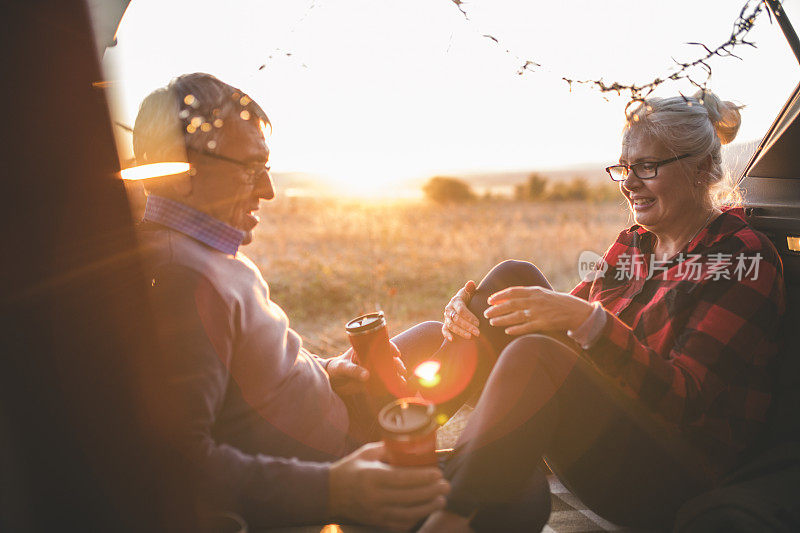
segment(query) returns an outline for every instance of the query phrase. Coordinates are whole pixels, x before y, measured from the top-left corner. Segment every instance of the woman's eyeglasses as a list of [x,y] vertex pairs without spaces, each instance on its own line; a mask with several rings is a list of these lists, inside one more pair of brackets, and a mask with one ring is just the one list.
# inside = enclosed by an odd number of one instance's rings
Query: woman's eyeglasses
[[631,165],[620,164],[610,166],[605,169],[613,181],[621,182],[627,179],[630,171],[633,171],[634,175],[640,179],[646,180],[656,178],[659,166],[667,164],[693,155],[695,154],[685,154],[683,155],[655,162],[642,162]]

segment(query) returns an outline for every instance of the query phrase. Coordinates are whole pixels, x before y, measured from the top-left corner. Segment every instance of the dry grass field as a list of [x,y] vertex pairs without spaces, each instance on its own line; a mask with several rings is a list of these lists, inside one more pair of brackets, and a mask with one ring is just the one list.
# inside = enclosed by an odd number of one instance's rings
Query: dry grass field
[[271,289],[271,297],[288,313],[292,327],[302,335],[309,349],[321,355],[334,355],[349,347],[342,327],[348,319],[379,308],[385,310],[392,334],[421,321],[441,318],[442,309],[454,292],[468,279],[478,280],[497,262],[511,258],[532,261],[540,267],[557,290],[568,290],[578,282],[577,262],[581,250],[593,250],[601,254],[628,222],[628,214],[620,201],[603,203],[563,202],[542,203],[501,201],[483,201],[465,205],[441,206],[422,201],[372,202],[324,199],[284,198],[262,205],[260,226],[254,242],[243,251],[258,264]]

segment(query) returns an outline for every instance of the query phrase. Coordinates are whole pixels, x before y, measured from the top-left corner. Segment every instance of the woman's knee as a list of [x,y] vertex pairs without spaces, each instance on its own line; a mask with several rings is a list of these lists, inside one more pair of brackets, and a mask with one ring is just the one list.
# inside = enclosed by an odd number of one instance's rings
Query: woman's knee
[[419,331],[425,333],[437,332],[441,332],[442,327],[443,323],[439,321],[430,320],[419,323],[411,328]]
[[422,322],[411,327],[394,337],[393,340],[404,337],[425,336],[433,335],[441,337],[442,322],[430,320]]
[[[481,322],[481,327],[487,327],[488,323],[483,316],[484,311],[488,308],[487,298],[493,294],[509,287],[518,286],[541,286],[550,288],[549,283],[539,269],[530,262],[515,260],[506,260],[493,267],[477,286],[476,292],[469,305],[469,309]],[[503,337],[499,336],[496,340]]]
[[507,287],[514,286],[532,286],[536,285],[540,286],[551,287],[543,273],[532,263],[526,261],[516,260],[506,260],[493,267],[480,284],[479,289],[483,286],[490,286],[496,290]]

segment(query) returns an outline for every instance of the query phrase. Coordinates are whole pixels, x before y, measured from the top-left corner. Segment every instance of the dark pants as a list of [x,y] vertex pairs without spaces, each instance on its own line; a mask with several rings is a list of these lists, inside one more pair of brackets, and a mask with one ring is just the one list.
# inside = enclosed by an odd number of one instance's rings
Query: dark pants
[[763,450],[755,457],[726,476],[720,486],[689,501],[679,510],[674,529],[674,533],[741,533],[762,532],[785,533],[800,531],[800,498],[797,493],[800,486],[800,442],[785,440]]
[[[509,260],[495,267],[482,281],[468,308],[481,319],[479,339],[442,342],[439,322],[422,324],[394,338],[412,368],[418,360],[435,354],[456,375],[444,376],[445,384],[464,383],[464,373],[471,374],[470,386],[446,395],[445,403],[455,405],[483,390],[451,460],[445,465],[445,474],[453,486],[448,501],[449,510],[467,517],[478,513],[472,523],[477,530],[489,510],[517,508],[521,513],[504,526],[503,530],[540,530],[548,518],[550,501],[544,474],[536,468],[543,456],[560,481],[600,516],[622,525],[668,530],[681,503],[713,486],[712,476],[702,467],[702,458],[686,451],[688,445],[633,400],[624,396],[609,379],[603,376],[565,340],[543,335],[509,336],[500,328],[490,326],[483,316],[488,295],[510,286],[550,286],[542,274],[530,263]],[[458,370],[461,357],[467,362]]]

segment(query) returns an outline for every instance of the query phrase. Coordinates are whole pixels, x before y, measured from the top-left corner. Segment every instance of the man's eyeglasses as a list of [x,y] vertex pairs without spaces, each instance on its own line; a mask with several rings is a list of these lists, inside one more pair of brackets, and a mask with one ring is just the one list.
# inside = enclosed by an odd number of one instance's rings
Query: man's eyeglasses
[[227,162],[238,166],[244,173],[246,183],[253,186],[261,176],[268,174],[271,168],[269,163],[247,162],[212,152],[187,146],[187,149],[205,156],[211,158]]
[[646,180],[656,178],[659,166],[667,164],[693,155],[695,154],[685,154],[683,155],[655,162],[642,162],[631,165],[620,164],[610,166],[605,169],[613,181],[619,182],[626,180],[631,170],[640,179]]

